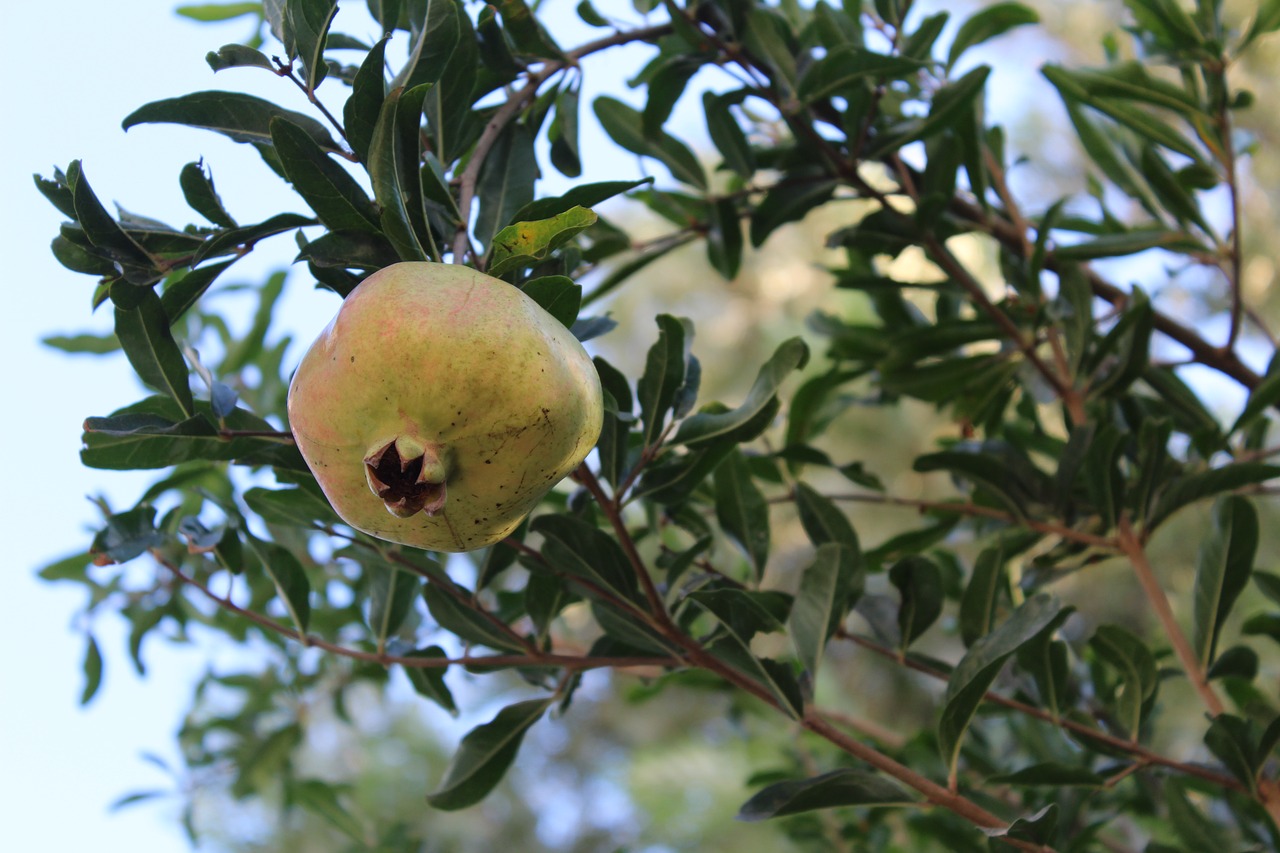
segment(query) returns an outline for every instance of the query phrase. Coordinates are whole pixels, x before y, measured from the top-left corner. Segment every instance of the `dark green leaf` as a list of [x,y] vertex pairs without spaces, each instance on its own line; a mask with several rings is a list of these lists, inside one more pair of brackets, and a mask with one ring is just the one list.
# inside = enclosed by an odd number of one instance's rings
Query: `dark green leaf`
[[424,222],[421,216],[421,185],[418,166],[420,155],[419,140],[423,99],[427,94],[428,84],[406,91],[392,90],[385,99],[369,143],[368,169],[376,200],[382,209],[379,225],[403,261],[421,261],[439,257],[436,253],[429,252],[423,242]]
[[1008,588],[1003,555],[998,549],[989,548],[982,551],[975,562],[973,573],[962,595],[958,620],[961,637],[966,647],[970,647],[978,640],[989,633],[995,625],[1002,590]]
[[326,154],[303,129],[281,118],[274,118],[270,124],[271,136],[283,169],[289,181],[326,226],[332,230],[378,231],[379,214],[353,177]]
[[1157,666],[1154,655],[1138,637],[1122,627],[1113,625],[1101,625],[1089,642],[1090,649],[1105,663],[1117,671],[1124,687],[1116,698],[1120,722],[1131,735],[1136,736],[1139,731],[1146,704],[1154,695],[1158,682]]
[[548,130],[548,137],[550,144],[550,159],[554,167],[567,177],[575,178],[581,175],[582,168],[579,148],[578,125],[579,91],[576,85],[567,87],[558,93],[555,102],[555,115]]
[[1239,595],[1248,583],[1259,541],[1259,523],[1256,510],[1248,499],[1236,495],[1218,499],[1214,509],[1213,528],[1201,544],[1198,556],[1194,592],[1194,649],[1201,667],[1208,668],[1213,662],[1222,625]]
[[893,565],[889,573],[889,579],[900,592],[900,604],[898,612],[898,623],[900,647],[903,651],[938,619],[941,613],[944,596],[941,573],[936,563],[920,554],[904,558]]
[[1022,787],[1036,786],[1101,788],[1107,783],[1105,778],[1083,766],[1061,764],[1053,762],[1043,762],[1006,774],[989,777],[987,783],[1012,785]]
[[792,599],[790,595],[775,591],[757,591],[734,588],[709,589],[703,588],[689,593],[688,598],[697,602],[711,612],[740,636],[749,641],[758,633],[771,633],[785,631],[785,622],[791,609]]
[[809,66],[800,81],[798,96],[807,103],[833,95],[847,95],[852,87],[861,85],[868,80],[876,81],[887,78],[900,79],[913,75],[924,67],[924,63],[912,59],[873,52],[859,45],[850,44],[837,47],[827,52],[821,59]]
[[221,231],[212,236],[197,250],[192,259],[192,266],[198,265],[209,258],[230,253],[240,247],[253,244],[267,237],[294,230],[301,227],[317,224],[315,220],[298,214],[284,213],[275,215],[264,221],[253,225]]
[[[538,172],[533,136],[524,124],[512,123],[499,135],[480,170],[477,186],[479,209],[474,232],[477,239],[496,253],[498,245],[496,234],[503,232],[517,210],[532,202],[534,195],[534,185]],[[593,221],[594,214],[584,211]]]
[[809,211],[826,203],[833,194],[838,183],[819,168],[809,168],[791,175],[785,176],[768,190],[752,215],[749,230],[750,241],[753,248],[762,246],[771,233],[784,224],[802,219]]
[[497,785],[516,756],[521,742],[528,729],[541,718],[554,699],[546,698],[520,702],[507,706],[490,721],[471,730],[462,740],[446,771],[439,788],[426,799],[432,807],[443,810],[462,809],[479,802]]
[[225,209],[214,187],[211,175],[207,174],[202,163],[186,163],[180,174],[180,184],[187,203],[197,212],[216,225],[228,228],[234,228],[238,225]]
[[1000,2],[984,8],[967,19],[958,30],[950,48],[946,64],[948,68],[952,67],[963,52],[969,48],[1002,34],[1019,26],[1038,23],[1039,19],[1037,12],[1020,3],[1012,2]]
[[637,397],[640,403],[645,446],[652,446],[661,435],[667,415],[685,378],[688,349],[692,335],[692,326],[689,321],[664,314],[656,316],[659,332],[658,341],[649,349],[644,372],[637,384]]
[[80,705],[87,705],[97,693],[102,683],[103,671],[103,658],[95,638],[91,633],[87,638],[86,650],[82,666],[85,682],[80,699]]
[[745,133],[730,110],[730,106],[741,101],[745,94],[744,90],[726,95],[717,95],[711,92],[704,92],[702,98],[708,134],[723,158],[725,166],[747,180],[756,172],[755,156]]
[[781,782],[768,786],[756,794],[742,806],[737,816],[739,820],[756,821],[821,809],[852,806],[901,806],[915,804],[916,798],[894,782],[866,771],[851,769],[841,769],[807,779]]
[[1233,776],[1248,788],[1251,795],[1256,796],[1256,777],[1264,756],[1260,756],[1257,751],[1258,731],[1248,720],[1229,714],[1221,714],[1213,718],[1204,736],[1204,743]]
[[709,263],[713,268],[728,280],[735,279],[741,266],[743,247],[743,231],[737,207],[731,199],[722,199],[708,206],[708,222],[705,236]]
[[1177,510],[1198,500],[1264,482],[1280,475],[1280,467],[1261,463],[1241,462],[1205,471],[1182,475],[1171,479],[1157,495],[1151,515],[1147,522],[1147,527],[1154,528]]
[[243,45],[235,44],[227,44],[215,51],[211,51],[205,55],[206,62],[214,72],[241,67],[254,67],[266,69],[275,73],[276,69],[270,58],[257,49]]
[[530,530],[546,538],[541,552],[552,570],[587,582],[625,600],[640,600],[639,589],[634,570],[618,542],[603,531],[576,518],[565,515],[540,515],[531,523]]
[[377,564],[366,567],[365,575],[368,586],[365,592],[364,618],[381,649],[386,640],[398,631],[411,610],[416,599],[421,581],[418,577],[407,571]]
[[607,96],[601,96],[593,104],[595,114],[609,136],[622,148],[638,155],[650,157],[661,161],[676,179],[701,189],[707,189],[706,178],[701,165],[697,158],[686,145],[667,133],[660,131],[651,139],[644,134],[642,113],[618,100]]
[[[783,381],[795,370],[802,369],[807,362],[809,353],[808,347],[801,338],[796,337],[783,342],[760,370],[745,400],[737,409],[721,412],[703,412],[693,415],[682,422],[672,441],[677,444],[695,445],[704,442],[723,438],[741,442],[753,438],[768,425],[759,422],[760,416],[776,403],[778,391]],[[747,435],[746,427],[751,427],[751,432]]]
[[303,567],[296,556],[288,549],[275,543],[262,541],[250,536],[248,542],[275,586],[278,596],[285,607],[299,635],[305,635],[311,614],[310,605],[310,583]]
[[377,42],[364,59],[352,83],[352,91],[343,108],[343,116],[347,139],[353,150],[363,163],[368,164],[373,136],[386,95],[385,64],[386,37]]
[[908,143],[924,139],[941,132],[952,125],[960,114],[973,108],[982,92],[991,69],[983,64],[971,70],[958,80],[949,83],[935,93],[928,116],[920,119],[910,119],[890,133],[866,155],[868,159],[876,159],[900,148]]
[[954,775],[962,739],[987,690],[1008,658],[1043,631],[1053,629],[1065,616],[1061,603],[1055,598],[1043,592],[1028,599],[1010,615],[1008,619],[988,634],[975,642],[953,671],[948,683],[938,727],[939,747],[950,774]]
[[287,788],[293,802],[323,819],[349,838],[362,845],[368,834],[361,822],[342,805],[338,798],[338,789],[332,784],[314,779],[307,779],[291,782]]
[[534,57],[546,59],[555,59],[562,56],[562,52],[545,30],[523,0],[496,0],[495,4],[502,16],[506,31],[511,37],[518,51]]
[[[113,287],[113,299],[116,303],[115,312],[115,329],[116,335],[131,365],[142,380],[150,386],[167,394],[179,405],[184,415],[191,416],[195,409],[189,382],[189,372],[182,354],[170,331],[170,321],[155,290],[120,283]],[[127,288],[121,295],[127,297],[129,305],[115,300],[115,292],[121,288]]]
[[327,502],[308,489],[301,488],[271,489],[256,487],[244,491],[243,498],[248,508],[271,524],[280,524],[316,530],[317,525],[338,522],[337,517]]
[[797,511],[802,525],[811,542],[816,546],[832,543],[848,546],[856,552],[859,548],[859,542],[855,531],[847,516],[833,501],[802,482],[798,482],[795,487],[795,498]]
[[433,151],[441,163],[450,163],[464,154],[470,140],[474,121],[471,111],[479,75],[477,71],[480,64],[478,44],[470,20],[458,0],[430,0],[426,28],[422,34],[427,43],[417,67],[409,81],[410,86],[425,82],[434,82],[423,103],[423,110],[427,117]]
[[788,621],[789,632],[798,657],[810,676],[816,676],[827,640],[839,625],[856,597],[861,594],[863,582],[859,555],[855,548],[833,541],[819,545],[812,563],[804,570]]
[[[392,90],[402,87],[407,90],[423,84],[433,84],[439,82],[445,74],[454,53],[468,53],[465,47],[470,47],[468,59],[476,59],[477,48],[471,44],[460,46],[463,35],[462,9],[459,0],[429,0],[418,4],[413,14],[421,15],[421,22],[415,21],[411,24],[417,36],[408,60],[391,85]],[[473,62],[470,71],[474,76],[477,63]]]
[[527,281],[520,289],[567,328],[571,328],[577,317],[581,302],[582,288],[566,276],[545,276]]
[[607,181],[577,185],[562,196],[542,198],[536,200],[518,211],[513,218],[515,222],[548,220],[576,207],[591,208],[610,198],[653,182],[651,177],[636,181]]
[[714,479],[715,503],[717,520],[724,533],[739,546],[754,567],[757,578],[762,578],[769,553],[770,535],[768,504],[752,480],[746,458],[735,448],[715,470]]
[[283,40],[290,57],[299,59],[303,65],[303,82],[307,92],[313,92],[327,74],[328,66],[323,55],[327,33],[337,10],[336,0],[289,0],[285,3],[283,23]]
[[[452,695],[445,682],[446,666],[427,667],[402,665],[403,670],[417,693],[434,702],[456,717],[458,710]],[[407,658],[444,659],[448,657],[440,646],[432,646],[424,649],[407,652],[402,656]]]
[[422,595],[433,618],[440,627],[453,634],[466,643],[483,645],[505,652],[520,653],[526,650],[503,624],[492,616],[474,599],[468,602],[460,601],[435,582],[430,582],[422,589]]
[[152,102],[136,110],[124,119],[122,125],[125,130],[144,123],[173,123],[212,130],[221,133],[238,142],[271,145],[270,123],[273,118],[282,118],[302,128],[324,151],[337,153],[341,151],[324,125],[307,115],[285,109],[265,100],[242,93],[217,90],[192,93],[174,98]]

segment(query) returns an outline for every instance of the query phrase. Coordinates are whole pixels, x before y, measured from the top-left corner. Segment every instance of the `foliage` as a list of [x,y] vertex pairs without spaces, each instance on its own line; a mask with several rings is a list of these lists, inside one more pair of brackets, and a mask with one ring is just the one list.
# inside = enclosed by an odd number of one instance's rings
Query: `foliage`
[[[360,850],[425,849],[415,827],[378,825],[298,761],[310,724],[296,697],[328,697],[340,713],[351,690],[386,691],[399,671],[424,700],[456,714],[458,676],[519,676],[520,696],[470,729],[427,803],[444,811],[472,806],[498,785],[531,729],[571,723],[584,672],[603,669],[644,680],[654,709],[680,684],[733,695],[740,713],[795,735],[753,779],[740,818],[778,821],[798,844],[827,849],[1268,850],[1278,845],[1280,709],[1260,674],[1275,671],[1280,577],[1256,569],[1274,466],[1266,441],[1280,396],[1280,366],[1258,373],[1240,353],[1275,348],[1253,319],[1243,289],[1241,115],[1253,98],[1232,84],[1234,67],[1280,24],[1276,2],[1233,24],[1215,1],[1127,0],[1131,54],[1112,36],[1103,67],[1044,66],[1089,163],[1070,196],[1028,201],[1011,190],[1006,136],[983,113],[990,70],[970,50],[1038,17],[1014,1],[980,7],[948,31],[949,13],[923,14],[908,1],[634,0],[645,22],[628,25],[583,0],[577,14],[601,35],[570,48],[525,0],[370,0],[367,10],[387,37],[372,44],[332,30],[332,0],[272,0],[182,8],[198,21],[252,15],[260,26],[250,42],[209,53],[210,67],[273,74],[307,96],[310,114],[231,90],[186,93],[138,107],[123,126],[177,122],[251,145],[304,209],[241,224],[200,161],[181,170],[181,193],[204,222],[180,228],[102,205],[78,161],[35,184],[66,219],[51,249],[64,266],[98,278],[91,305],[115,313],[114,340],[71,337],[49,341],[72,352],[123,351],[149,396],[85,421],[84,465],[157,474],[133,507],[108,509],[89,549],[43,569],[44,578],[84,584],[88,619],[116,610],[129,620],[134,664],[148,635],[200,628],[267,653],[262,667],[208,677],[180,737],[189,774],[229,767],[232,795],[317,814]],[[290,369],[275,310],[285,275],[262,281],[250,331],[237,337],[207,297],[263,240],[291,240],[314,282],[343,298],[370,272],[402,259],[470,263],[522,288],[585,341],[617,326],[602,309],[652,264],[691,244],[729,281],[774,234],[837,204],[849,215],[826,238],[834,294],[859,297],[867,312],[815,312],[805,335],[780,341],[737,404],[701,400],[702,382],[735,366],[701,359],[693,322],[664,312],[636,376],[595,357],[606,396],[605,427],[594,455],[506,542],[459,560],[390,545],[349,529],[332,513],[292,442],[283,405]],[[902,478],[871,454],[847,459],[844,433],[866,407],[935,409],[945,427],[912,453],[912,472],[951,489],[936,500],[894,493]],[[1160,302],[1160,280],[1127,288],[1109,279],[1110,259],[1152,257],[1201,275],[1220,303],[1226,342],[1217,345]],[[864,721],[846,713],[845,675],[876,658],[937,687],[895,718]],[[615,145],[655,169],[650,180],[582,183],[560,196],[538,196],[534,181],[548,168],[575,179],[592,156],[578,135],[585,105]],[[609,94],[580,105],[585,60],[641,44],[649,59],[633,80],[641,107]],[[1211,505],[1213,516],[1184,589],[1152,558],[1154,537]],[[1115,575],[1078,602],[1063,601],[1061,586],[1118,563],[1138,581],[1146,615],[1116,623],[1104,605]],[[668,230],[640,241],[599,206],[624,195],[657,215]],[[678,101],[699,102],[714,151],[701,158],[670,121]],[[1174,699],[1199,702],[1198,746],[1164,750]],[[1222,421],[1189,367],[1247,389],[1247,403]],[[921,522],[886,538],[851,509],[870,505],[916,512]],[[101,685],[105,655],[88,632],[84,703]],[[894,735],[915,714],[933,723]],[[215,714],[203,692],[223,693]]]

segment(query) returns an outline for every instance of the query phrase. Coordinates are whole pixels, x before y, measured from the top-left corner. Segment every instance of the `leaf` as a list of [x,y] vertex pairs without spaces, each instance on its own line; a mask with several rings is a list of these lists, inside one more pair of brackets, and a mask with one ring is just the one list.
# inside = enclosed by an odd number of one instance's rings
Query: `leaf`
[[515,703],[506,707],[489,722],[472,729],[462,740],[446,771],[440,787],[426,798],[431,807],[443,810],[458,810],[478,803],[495,787],[515,758],[524,735],[532,725],[538,721],[553,702],[552,697]]
[[752,480],[746,457],[735,448],[714,471],[714,484],[716,516],[721,529],[745,554],[754,568],[757,579],[763,576],[770,549],[770,534],[768,504]]
[[293,802],[323,819],[355,842],[363,844],[367,836],[365,829],[361,822],[339,802],[337,788],[330,783],[314,779],[291,781],[287,789]]
[[791,668],[785,664],[759,657],[750,650],[750,642],[738,633],[730,622],[721,619],[719,615],[695,600],[690,601],[717,622],[721,629],[716,640],[705,647],[711,654],[767,691],[779,710],[795,719],[800,719],[804,711],[804,702],[799,685]]
[[160,297],[151,288],[140,288],[126,284],[119,284],[112,288],[124,297],[115,304],[115,333],[132,367],[142,381],[169,396],[178,404],[184,415],[191,416],[195,410],[186,362],[170,331],[170,321],[164,310]]
[[541,198],[534,201],[519,210],[514,217],[516,222],[535,221],[550,219],[579,206],[589,209],[608,199],[653,182],[652,177],[633,181],[604,181],[577,185],[561,196]]
[[676,179],[692,186],[705,190],[707,186],[705,174],[698,159],[686,145],[664,131],[658,131],[651,140],[644,134],[642,113],[618,100],[607,96],[601,96],[594,101],[593,107],[596,117],[607,133],[620,147],[637,155],[650,157],[663,163]]
[[[409,58],[391,85],[392,90],[400,88],[411,89],[419,85],[437,83],[444,77],[454,52],[466,54],[466,50],[460,47],[462,36],[462,23],[461,4],[455,0],[427,0],[426,4],[419,4],[417,14],[421,16],[421,23],[412,22],[418,33]],[[470,59],[475,59],[476,48],[472,47]],[[475,73],[474,62],[470,72]]]
[[1141,639],[1126,629],[1113,625],[1101,625],[1089,642],[1089,647],[1098,657],[1120,675],[1123,689],[1116,698],[1120,721],[1132,738],[1137,737],[1148,701],[1154,696],[1158,683],[1157,663],[1154,656]]
[[237,224],[224,207],[216,191],[211,177],[199,162],[185,164],[180,173],[180,184],[186,201],[194,210],[216,225],[228,228],[236,228]]
[[688,598],[699,603],[744,639],[749,641],[758,633],[774,633],[786,630],[783,623],[788,617],[792,603],[792,596],[776,591],[757,591],[727,587],[718,589],[701,588],[689,593]]
[[1259,523],[1256,510],[1248,499],[1236,495],[1218,499],[1214,509],[1212,530],[1202,542],[1199,550],[1194,588],[1193,646],[1201,667],[1207,669],[1213,662],[1222,625],[1239,595],[1248,583],[1259,543]]
[[112,218],[95,194],[84,175],[80,162],[74,160],[66,171],[66,186],[69,190],[75,218],[89,242],[99,254],[115,265],[117,274],[110,277],[115,279],[121,275],[132,284],[149,285],[160,277],[153,260],[141,246]]
[[77,335],[51,335],[40,338],[42,344],[69,354],[84,354],[103,355],[120,350],[120,342],[113,332],[105,335],[81,334]]
[[741,222],[738,209],[731,199],[722,199],[708,206],[707,230],[705,237],[709,262],[713,268],[728,280],[734,279],[737,275],[741,265],[744,242]]
[[243,45],[235,44],[225,44],[216,51],[210,51],[205,56],[205,61],[215,73],[221,71],[233,68],[261,68],[275,73],[277,69],[270,58],[257,49]]
[[549,155],[552,165],[566,177],[576,178],[581,175],[582,169],[579,145],[578,113],[579,107],[579,90],[576,84],[565,88],[558,93],[555,102],[555,115],[548,129],[548,139],[550,143]]
[[173,10],[178,15],[202,22],[224,21],[245,15],[260,14],[262,9],[262,2],[230,2],[222,3],[192,4],[179,6]]
[[290,550],[276,543],[262,541],[253,536],[247,536],[249,545],[259,559],[268,576],[275,586],[277,592],[299,634],[305,636],[310,618],[310,583],[299,560]]
[[647,448],[655,444],[663,429],[666,417],[685,378],[687,353],[686,337],[692,338],[692,325],[689,321],[661,313],[655,318],[659,328],[659,339],[648,351],[644,372],[637,384],[637,397],[640,404],[644,443]]
[[746,135],[730,110],[730,106],[743,100],[747,90],[742,90],[721,96],[709,91],[702,94],[703,105],[708,134],[724,160],[724,165],[744,179],[749,179],[756,170],[755,156]]
[[855,531],[847,516],[833,501],[802,482],[797,482],[794,491],[797,511],[803,528],[814,546],[819,547],[827,543],[834,543],[847,546],[857,552],[859,548],[859,542]]
[[327,32],[337,11],[336,0],[287,0],[284,10],[283,27],[283,41],[291,59],[296,58],[302,61],[304,73],[302,78],[306,93],[312,93],[326,75],[329,67],[323,56]]
[[1046,593],[1039,593],[1024,602],[997,628],[974,643],[954,669],[948,682],[938,726],[939,747],[950,774],[954,778],[962,739],[987,691],[1008,658],[1043,631],[1052,630],[1067,614],[1058,600]]
[[1250,392],[1246,405],[1230,429],[1228,436],[1247,429],[1269,409],[1280,403],[1280,362],[1276,362],[1275,369],[1270,369],[1259,384]]
[[[446,667],[416,667],[402,664],[402,668],[416,692],[434,702],[455,717],[458,713],[458,709],[450,691],[445,682]],[[400,656],[407,658],[444,659],[448,657],[440,646],[432,646],[424,649],[410,651]]]
[[1146,523],[1147,527],[1153,529],[1175,511],[1198,500],[1264,482],[1280,476],[1280,466],[1248,462],[1230,463],[1219,468],[1178,476],[1169,480],[1157,494],[1152,511]]
[[86,650],[82,666],[85,682],[80,699],[80,705],[87,705],[94,697],[101,686],[103,675],[103,658],[99,647],[93,634],[87,635]]
[[802,101],[808,103],[834,95],[848,95],[851,88],[862,85],[866,80],[899,79],[915,74],[925,67],[924,63],[913,59],[876,53],[859,45],[845,44],[830,50],[820,59],[808,67],[799,82],[798,95]]
[[281,118],[274,118],[270,124],[271,137],[287,179],[327,227],[332,230],[378,231],[379,214],[354,178],[326,154],[303,129]]
[[910,119],[888,134],[879,144],[871,146],[872,150],[864,156],[868,159],[877,159],[910,143],[927,138],[951,126],[959,114],[974,107],[975,102],[982,92],[991,69],[987,66],[981,65],[971,70],[958,80],[949,83],[935,93],[928,116],[922,119]]
[[900,604],[897,617],[901,651],[904,651],[937,620],[941,613],[944,595],[941,573],[936,563],[924,556],[912,555],[900,560],[890,568],[889,579],[900,592]]
[[863,582],[859,552],[847,545],[832,541],[818,546],[812,563],[804,570],[788,621],[788,628],[796,654],[811,677],[816,677],[827,641],[839,625],[852,604],[851,600],[861,593]]
[[603,531],[576,518],[565,515],[540,515],[530,525],[531,532],[544,536],[542,553],[551,568],[555,571],[587,582],[625,600],[636,601],[642,600],[634,570],[618,542]]
[[386,96],[385,63],[385,50],[389,38],[385,37],[376,43],[366,56],[352,82],[352,90],[343,107],[343,122],[349,144],[362,163],[369,164],[372,140]]
[[498,137],[481,167],[477,183],[477,196],[479,207],[474,232],[480,243],[495,251],[497,242],[496,234],[508,224],[515,212],[531,202],[534,196],[534,185],[538,172],[533,136],[526,125],[513,123],[508,125]]
[[439,257],[435,254],[429,253],[422,240],[426,226],[421,217],[421,186],[418,166],[420,154],[419,137],[423,99],[427,93],[427,83],[410,91],[392,90],[385,99],[369,143],[368,170],[376,201],[381,206],[380,227],[404,261],[421,261]]
[[672,442],[676,444],[695,445],[720,438],[745,441],[758,435],[768,424],[759,424],[758,417],[775,403],[780,386],[790,373],[804,367],[809,357],[808,347],[801,338],[795,337],[783,342],[760,370],[745,400],[738,408],[724,412],[703,412],[693,415],[682,422]]
[[523,0],[496,0],[495,4],[502,16],[505,27],[517,49],[526,55],[546,59],[557,59],[563,56],[562,52],[551,38]]
[[338,518],[328,503],[306,488],[269,489],[256,487],[246,490],[242,496],[249,509],[271,524],[280,524],[314,530],[318,524],[338,522]]
[[749,237],[752,246],[758,248],[763,245],[771,233],[784,224],[800,220],[813,209],[826,203],[834,193],[837,182],[826,177],[822,169],[814,167],[785,175],[769,189],[754,211],[749,226]]
[[501,276],[509,272],[537,264],[597,221],[596,213],[581,206],[576,206],[549,218],[536,221],[519,221],[505,227],[492,238],[487,273],[494,276]]
[[520,289],[567,328],[571,328],[577,317],[581,302],[582,288],[567,277],[557,275],[540,277],[526,282]]
[[642,113],[642,131],[645,137],[652,140],[660,137],[664,125],[669,118],[676,103],[683,94],[689,82],[703,64],[699,59],[682,54],[675,54],[658,60],[651,70],[647,69],[647,97]]
[[961,25],[954,38],[947,57],[946,66],[949,70],[964,51],[971,47],[998,36],[1014,28],[1039,22],[1039,15],[1033,10],[1017,2],[1001,2],[984,8],[970,17]]
[[1100,788],[1105,787],[1107,779],[1085,767],[1049,762],[1043,762],[1009,773],[988,777],[987,784],[1004,784],[1022,787],[1046,786],[1055,787],[1077,787]]
[[423,103],[423,111],[427,117],[432,150],[441,163],[450,163],[464,155],[471,142],[475,119],[471,111],[475,98],[480,60],[478,44],[470,19],[459,0],[430,0],[426,27],[422,33],[427,45],[422,58],[408,82],[410,86],[426,82],[433,82]]
[[[312,218],[292,213],[276,214],[260,223],[222,231],[209,238],[195,253],[192,258],[192,266],[200,265],[206,259],[233,252],[239,247],[254,244],[265,238],[297,229],[306,226],[318,224]],[[201,271],[195,269],[189,276]]]
[[194,93],[149,103],[129,114],[121,124],[126,131],[135,126],[147,123],[173,123],[212,130],[238,142],[271,145],[270,123],[273,118],[282,118],[300,127],[325,151],[337,153],[341,150],[324,125],[307,115],[285,109],[263,99],[241,93],[214,90]]
[[418,577],[407,571],[384,565],[371,564],[365,568],[366,589],[363,616],[377,642],[379,648],[383,648],[386,640],[398,631],[413,607],[421,581]]
[[446,591],[438,583],[430,582],[422,590],[422,596],[432,617],[441,628],[455,635],[465,643],[482,645],[505,652],[520,653],[526,651],[509,630],[505,630],[501,622],[484,612],[480,604],[474,600],[464,603]]
[[978,555],[971,577],[962,594],[958,620],[961,637],[966,647],[970,647],[978,640],[989,633],[995,625],[1001,592],[1008,584],[1003,556],[999,549],[987,548]]
[[1103,258],[1127,256],[1152,249],[1163,249],[1175,252],[1197,252],[1205,250],[1203,246],[1184,232],[1159,229],[1136,230],[1104,235],[1080,243],[1056,246],[1055,256],[1064,261],[1085,261]]
[[1213,754],[1234,777],[1246,786],[1251,796],[1257,796],[1257,774],[1266,755],[1259,755],[1257,747],[1258,733],[1249,720],[1229,714],[1220,714],[1213,718],[1204,736],[1204,742]]
[[840,769],[803,780],[790,780],[772,784],[758,792],[741,807],[736,819],[747,821],[756,821],[822,809],[853,806],[902,806],[915,804],[916,798],[896,783],[866,771],[851,769]]

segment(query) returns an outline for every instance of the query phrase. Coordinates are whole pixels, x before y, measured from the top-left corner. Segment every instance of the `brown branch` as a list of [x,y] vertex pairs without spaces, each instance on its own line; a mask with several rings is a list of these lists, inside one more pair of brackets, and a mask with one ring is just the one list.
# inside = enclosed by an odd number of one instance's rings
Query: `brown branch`
[[1119,545],[1129,560],[1137,578],[1187,676],[1211,715],[1215,717],[1221,715],[1225,709],[1209,681],[1190,644],[1177,622],[1166,595],[1152,569],[1141,540],[1135,533],[1127,517],[1122,517],[1119,526]]
[[457,665],[475,667],[545,666],[580,671],[599,668],[670,667],[683,664],[678,659],[658,656],[594,657],[587,655],[569,655],[538,651],[523,655],[504,654],[484,655],[466,655],[450,658],[409,657],[356,649],[331,642],[312,634],[302,633],[267,616],[236,604],[227,597],[217,594],[206,584],[185,573],[162,555],[153,549],[152,557],[183,583],[197,589],[220,608],[304,646],[318,648],[343,657],[386,665],[399,665],[411,668],[434,669]]

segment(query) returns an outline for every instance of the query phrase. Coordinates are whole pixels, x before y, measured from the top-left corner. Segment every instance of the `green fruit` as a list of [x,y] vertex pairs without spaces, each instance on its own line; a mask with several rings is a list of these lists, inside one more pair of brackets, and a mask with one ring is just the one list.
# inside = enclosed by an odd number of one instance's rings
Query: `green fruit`
[[348,524],[375,537],[432,550],[465,551],[489,545],[506,537],[549,490],[581,463],[599,437],[604,412],[599,378],[587,353],[567,329],[515,286],[459,265],[414,262],[394,264],[369,276],[348,295],[337,314],[306,353],[291,382],[288,400],[290,425],[300,451],[336,512]]

